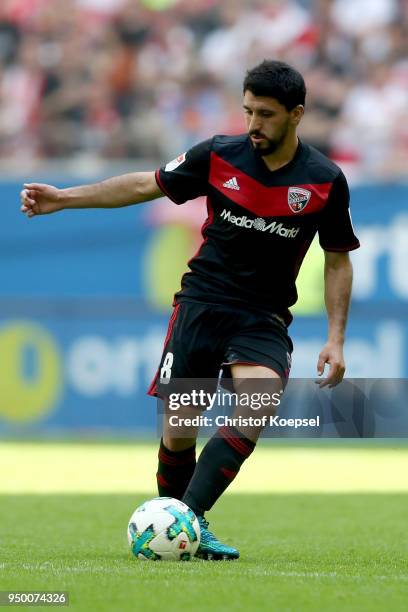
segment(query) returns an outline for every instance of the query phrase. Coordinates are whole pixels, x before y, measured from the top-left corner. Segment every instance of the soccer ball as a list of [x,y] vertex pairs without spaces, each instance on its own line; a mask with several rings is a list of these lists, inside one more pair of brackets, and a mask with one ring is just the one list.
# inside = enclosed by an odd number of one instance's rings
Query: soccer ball
[[200,541],[200,529],[198,521],[192,510],[184,503],[174,498],[168,497],[157,497],[144,503],[134,511],[129,521],[127,533],[129,545],[134,556],[144,560],[190,560],[197,551]]

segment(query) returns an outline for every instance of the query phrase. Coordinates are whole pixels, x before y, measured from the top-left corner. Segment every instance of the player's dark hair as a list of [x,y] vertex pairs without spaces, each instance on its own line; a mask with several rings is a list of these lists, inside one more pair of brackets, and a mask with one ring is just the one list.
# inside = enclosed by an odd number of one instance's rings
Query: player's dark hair
[[274,98],[284,106],[289,111],[299,105],[305,105],[306,89],[305,83],[301,74],[291,66],[281,61],[265,60],[263,62],[248,71],[244,80],[243,87],[244,94],[248,89],[254,96],[262,96]]

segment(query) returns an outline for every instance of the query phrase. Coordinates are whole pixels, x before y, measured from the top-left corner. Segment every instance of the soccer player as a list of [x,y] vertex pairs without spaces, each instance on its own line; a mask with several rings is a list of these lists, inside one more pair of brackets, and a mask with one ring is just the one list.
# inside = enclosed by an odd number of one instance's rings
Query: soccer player
[[[76,208],[114,208],[148,201],[165,195],[178,205],[202,195],[207,196],[208,216],[202,228],[203,243],[189,263],[190,270],[182,277],[181,290],[177,293],[158,372],[149,390],[150,395],[168,396],[169,382],[174,379],[217,379],[220,369],[229,373],[236,387],[246,381],[269,380],[283,387],[288,377],[293,346],[286,330],[292,318],[288,308],[298,300],[295,283],[301,263],[317,231],[325,257],[325,297],[328,319],[328,338],[318,357],[317,370],[321,376],[329,363],[329,371],[319,386],[335,386],[342,380],[345,370],[343,346],[352,281],[352,269],[348,252],[359,247],[350,219],[348,185],[340,168],[315,149],[298,140],[297,129],[304,113],[306,89],[302,75],[284,62],[265,61],[247,72],[243,85],[243,105],[247,130],[245,134],[233,136],[216,136],[195,146],[155,172],[130,173],[95,184],[64,189],[37,183],[26,184],[21,194],[22,210],[28,217]],[[209,510],[235,477],[244,461],[253,451],[262,427],[222,427],[206,444],[196,463],[195,450],[197,428],[186,426],[181,433],[169,423],[169,404],[165,399],[165,414],[157,477],[159,495],[181,498],[198,516],[201,529],[201,543],[197,555],[206,559],[234,559],[240,555],[237,550],[220,542],[209,529],[204,513]],[[192,406],[182,410],[182,415],[197,414]],[[264,413],[273,413],[271,406],[265,408]]]

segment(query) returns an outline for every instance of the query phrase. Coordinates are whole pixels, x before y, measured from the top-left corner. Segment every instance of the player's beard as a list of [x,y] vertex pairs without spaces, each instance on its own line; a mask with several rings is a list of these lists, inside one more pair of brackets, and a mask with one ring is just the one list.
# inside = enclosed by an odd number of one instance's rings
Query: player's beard
[[260,135],[264,137],[266,142],[266,146],[255,143],[251,140],[252,145],[257,155],[264,157],[276,152],[282,145],[287,135],[288,131],[288,124],[285,124],[282,129],[281,133],[273,139],[268,138],[263,134],[256,131],[251,132],[249,135]]

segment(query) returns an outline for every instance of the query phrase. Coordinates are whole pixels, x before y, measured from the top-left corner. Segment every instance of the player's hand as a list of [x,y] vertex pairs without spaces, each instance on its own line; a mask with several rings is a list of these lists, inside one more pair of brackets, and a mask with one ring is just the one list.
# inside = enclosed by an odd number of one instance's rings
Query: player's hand
[[23,184],[25,185],[20,195],[21,205],[20,211],[29,218],[33,217],[37,215],[49,214],[64,209],[61,200],[61,190],[51,185],[35,183]]
[[319,376],[323,376],[326,364],[329,364],[329,370],[327,375],[324,379],[315,382],[322,388],[326,386],[331,388],[339,384],[343,379],[345,371],[345,364],[343,354],[343,344],[331,343],[328,342],[320,352],[317,365],[317,371]]

